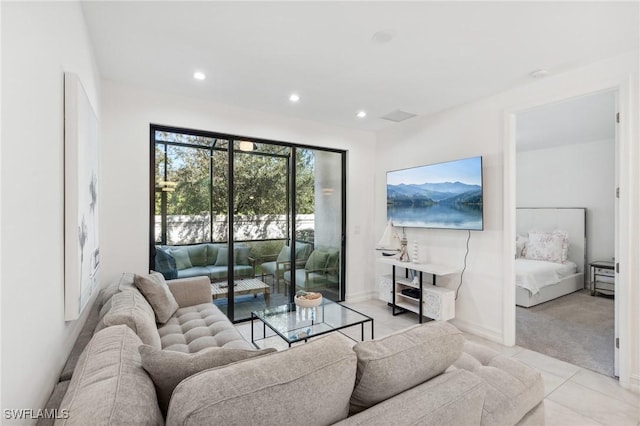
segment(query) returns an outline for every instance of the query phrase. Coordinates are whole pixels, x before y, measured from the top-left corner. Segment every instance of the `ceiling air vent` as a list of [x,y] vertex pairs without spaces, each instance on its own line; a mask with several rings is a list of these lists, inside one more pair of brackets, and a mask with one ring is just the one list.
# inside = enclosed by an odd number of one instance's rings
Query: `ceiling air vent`
[[401,122],[414,117],[417,115],[400,110],[396,110],[381,117],[383,119],[392,121],[397,122]]

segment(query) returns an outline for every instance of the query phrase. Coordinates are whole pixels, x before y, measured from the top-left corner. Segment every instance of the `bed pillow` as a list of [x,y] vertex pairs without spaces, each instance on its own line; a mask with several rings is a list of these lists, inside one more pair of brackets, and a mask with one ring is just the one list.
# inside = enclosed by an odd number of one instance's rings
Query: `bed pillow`
[[522,257],[524,252],[525,246],[528,240],[528,235],[520,234],[519,233],[516,237],[516,253],[515,257],[518,258]]
[[548,261],[558,263],[563,263],[567,260],[568,252],[568,232],[560,230],[555,230],[550,232],[530,231],[528,240],[523,251],[523,257],[527,259]]

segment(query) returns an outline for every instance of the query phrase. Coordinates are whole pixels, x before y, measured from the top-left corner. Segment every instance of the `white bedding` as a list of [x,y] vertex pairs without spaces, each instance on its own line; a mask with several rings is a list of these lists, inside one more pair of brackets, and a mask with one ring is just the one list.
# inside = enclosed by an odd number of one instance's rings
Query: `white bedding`
[[527,289],[533,295],[537,294],[540,288],[558,283],[562,279],[577,272],[577,265],[571,261],[567,261],[563,263],[557,263],[544,261],[519,258],[515,260],[515,274],[516,272],[515,282],[517,286]]

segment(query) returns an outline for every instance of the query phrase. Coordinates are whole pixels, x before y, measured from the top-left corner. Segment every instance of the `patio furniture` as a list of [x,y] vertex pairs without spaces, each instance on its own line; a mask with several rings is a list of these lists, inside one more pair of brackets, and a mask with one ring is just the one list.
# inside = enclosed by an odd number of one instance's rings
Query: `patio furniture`
[[[320,246],[313,251],[302,268],[295,269],[296,290],[301,289],[307,291],[318,290],[329,287],[337,287],[339,284],[339,273],[340,251],[339,249]],[[283,278],[288,287],[292,279],[290,270],[283,273]]]
[[[270,286],[258,279],[254,278],[248,278],[250,279],[235,280],[233,288],[234,295],[239,295],[252,294],[257,298],[258,293],[262,293],[267,304],[269,303],[270,293]],[[212,299],[223,298],[228,297],[228,284],[224,282],[217,283],[211,283],[211,289]]]
[[[279,292],[280,281],[282,278],[284,273],[290,269],[290,246],[285,245],[277,256],[275,255],[267,255],[260,258],[261,261],[266,261],[261,263],[261,275],[263,282],[266,275],[270,275],[273,277],[274,289]],[[296,242],[296,267],[303,267],[312,251],[312,246],[307,243],[302,243]]]
[[[211,282],[226,281],[228,276],[228,245],[219,243],[204,243],[184,246],[156,246],[156,260],[155,264],[156,270],[164,275],[165,279],[184,278],[199,276],[208,276]],[[250,257],[251,247],[237,243],[234,247],[234,262],[233,269],[235,278],[253,278],[255,274],[255,266],[254,259]]]

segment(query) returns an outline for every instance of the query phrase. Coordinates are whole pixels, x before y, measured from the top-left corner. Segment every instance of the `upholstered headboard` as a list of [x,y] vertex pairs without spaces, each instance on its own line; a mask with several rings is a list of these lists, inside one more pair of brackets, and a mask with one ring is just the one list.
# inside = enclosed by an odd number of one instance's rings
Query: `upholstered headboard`
[[578,265],[577,272],[585,272],[586,256],[586,208],[516,208],[516,232],[519,234],[526,234],[531,230],[550,231],[558,229],[567,231],[569,236],[569,242],[568,259],[574,262]]

